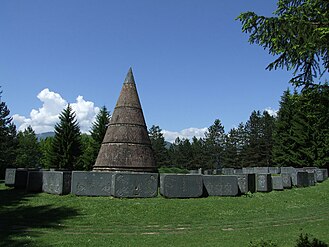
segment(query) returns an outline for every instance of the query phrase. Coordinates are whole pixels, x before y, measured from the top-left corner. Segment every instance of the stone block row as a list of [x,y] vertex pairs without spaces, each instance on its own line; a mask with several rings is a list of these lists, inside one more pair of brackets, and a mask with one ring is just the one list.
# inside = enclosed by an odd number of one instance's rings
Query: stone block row
[[299,187],[314,186],[317,182],[321,182],[328,178],[328,173],[326,169],[291,169],[281,169],[281,174],[273,173],[271,174],[269,169],[257,168],[258,173],[246,173],[241,168],[242,173],[231,170],[226,170],[226,172],[233,175],[170,174],[145,173],[135,172],[98,172],[75,171],[71,172],[67,171],[43,171],[23,169],[6,169],[5,185],[21,189],[25,189],[30,192],[43,192],[60,195],[65,195],[70,193],[80,196],[111,196],[121,198],[139,198],[156,197],[159,191],[161,195],[167,198],[195,198],[207,196],[236,196],[250,192],[269,192],[273,190],[282,190],[290,188],[293,186]]

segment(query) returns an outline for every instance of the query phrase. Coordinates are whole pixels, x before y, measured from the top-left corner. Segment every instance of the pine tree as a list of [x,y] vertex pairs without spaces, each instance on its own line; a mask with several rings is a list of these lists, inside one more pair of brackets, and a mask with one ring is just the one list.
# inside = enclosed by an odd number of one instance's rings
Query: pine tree
[[273,135],[273,142],[274,140],[273,149],[273,161],[276,166],[293,166],[293,163],[291,153],[293,149],[293,144],[294,142],[292,138],[292,123],[296,105],[294,102],[296,94],[292,96],[288,88],[283,94],[281,98],[279,111],[278,112]]
[[274,127],[274,118],[267,113],[266,111],[261,114],[260,111],[253,111],[250,117],[245,126],[247,141],[244,152],[244,165],[249,166],[272,166],[272,149],[273,143],[272,138],[272,134]]
[[79,165],[78,169],[87,171],[91,171],[95,162],[95,158],[96,160],[97,156],[95,156],[95,142],[92,137],[86,134],[82,134],[81,137],[82,154],[80,155],[79,160]]
[[[106,133],[108,125],[110,121],[110,117],[111,117],[110,113],[105,106],[103,106],[98,113],[95,121],[92,125],[91,133],[92,141],[93,143],[89,143],[92,145],[93,151],[92,157],[90,160],[91,163],[94,164],[97,158],[98,153],[100,149],[101,145]],[[87,144],[86,142],[84,145],[84,149],[88,149]],[[87,165],[89,171],[91,169],[90,165]],[[86,141],[90,142],[90,140]]]
[[93,139],[99,146],[101,145],[103,140],[106,133],[107,127],[110,121],[110,113],[104,105],[97,114],[95,122],[92,124],[91,135]]
[[51,163],[53,167],[60,169],[65,169],[72,170],[79,167],[78,161],[80,156],[82,152],[80,128],[70,105],[68,105],[67,108],[62,111],[59,117],[60,122],[55,125],[55,135],[52,144],[52,157]]
[[41,167],[49,169],[52,165],[52,143],[54,139],[54,137],[46,137],[45,139],[41,139],[39,142],[40,152],[41,152],[40,163]]
[[201,138],[199,138],[199,139],[194,136],[192,139],[191,148],[191,156],[192,154],[191,161],[191,169],[195,169],[202,168],[206,162],[206,158],[204,140]]
[[5,169],[8,167],[12,167],[14,166],[15,156],[15,151],[17,143],[16,134],[16,127],[12,122],[12,118],[9,116],[10,112],[5,102],[2,101],[2,91],[0,91],[0,178],[3,178],[5,174]]
[[209,127],[207,132],[205,134],[205,151],[207,155],[208,159],[207,160],[206,167],[210,169],[220,168],[222,161],[222,157],[224,148],[225,138],[225,132],[220,120],[217,118],[214,122],[214,124]]
[[18,167],[35,168],[39,167],[40,165],[40,161],[41,153],[38,140],[34,131],[31,126],[29,126],[22,132],[20,131],[17,136],[18,143],[17,150],[16,162],[15,162]]
[[164,166],[169,165],[170,161],[169,160],[169,156],[165,141],[161,128],[158,126],[153,125],[148,131],[151,142],[155,157],[156,164],[158,168]]
[[324,72],[329,72],[329,51],[328,53],[329,43],[329,0],[278,0],[277,9],[274,13],[274,16],[269,17],[259,16],[253,12],[248,12],[242,13],[236,18],[242,22],[242,31],[250,33],[249,42],[257,44],[268,50],[271,55],[277,56],[276,60],[268,65],[267,69],[287,68],[287,70],[293,70],[296,76],[289,81],[294,85],[307,87],[314,86],[314,82],[317,77],[323,75]]

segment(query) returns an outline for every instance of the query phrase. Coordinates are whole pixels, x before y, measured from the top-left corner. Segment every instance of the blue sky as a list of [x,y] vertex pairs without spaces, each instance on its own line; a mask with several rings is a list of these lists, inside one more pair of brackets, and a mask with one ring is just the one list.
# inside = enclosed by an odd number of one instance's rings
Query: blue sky
[[194,134],[200,136],[218,117],[222,122],[226,131],[247,120],[253,110],[278,109],[279,101],[282,94],[289,86],[290,72],[280,70],[276,71],[265,71],[266,65],[275,59],[260,47],[248,44],[248,35],[241,32],[241,24],[234,19],[242,12],[250,10],[262,15],[270,15],[276,8],[276,0],[233,0],[229,1],[207,0],[168,0],[164,1],[150,0],[122,0],[118,1],[104,0],[35,0],[31,1],[17,0],[0,0],[0,85],[3,91],[2,98],[10,109],[18,128],[22,129],[29,124],[38,132],[49,131],[56,122],[58,114],[67,103],[72,104],[77,114],[82,130],[87,131],[99,107],[104,105],[112,112],[128,69],[132,66],[147,125],[158,125],[164,130],[167,140],[173,141],[175,134],[188,137]]

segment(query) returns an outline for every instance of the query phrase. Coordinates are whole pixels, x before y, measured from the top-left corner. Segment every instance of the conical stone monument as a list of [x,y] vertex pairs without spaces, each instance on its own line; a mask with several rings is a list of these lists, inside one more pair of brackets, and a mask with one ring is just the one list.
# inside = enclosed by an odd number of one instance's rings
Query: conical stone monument
[[146,172],[157,172],[154,156],[145,121],[132,71],[132,69],[130,68],[124,81],[119,98],[118,99],[105,136],[100,149],[97,159],[93,168],[94,171],[123,171]]

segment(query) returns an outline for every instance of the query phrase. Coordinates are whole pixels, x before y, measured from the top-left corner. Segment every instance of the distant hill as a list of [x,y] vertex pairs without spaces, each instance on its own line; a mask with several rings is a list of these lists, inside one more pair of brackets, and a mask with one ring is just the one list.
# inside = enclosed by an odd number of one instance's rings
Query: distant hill
[[37,140],[46,139],[48,137],[52,137],[56,134],[53,132],[46,132],[44,133],[36,134],[36,137],[39,139]]

